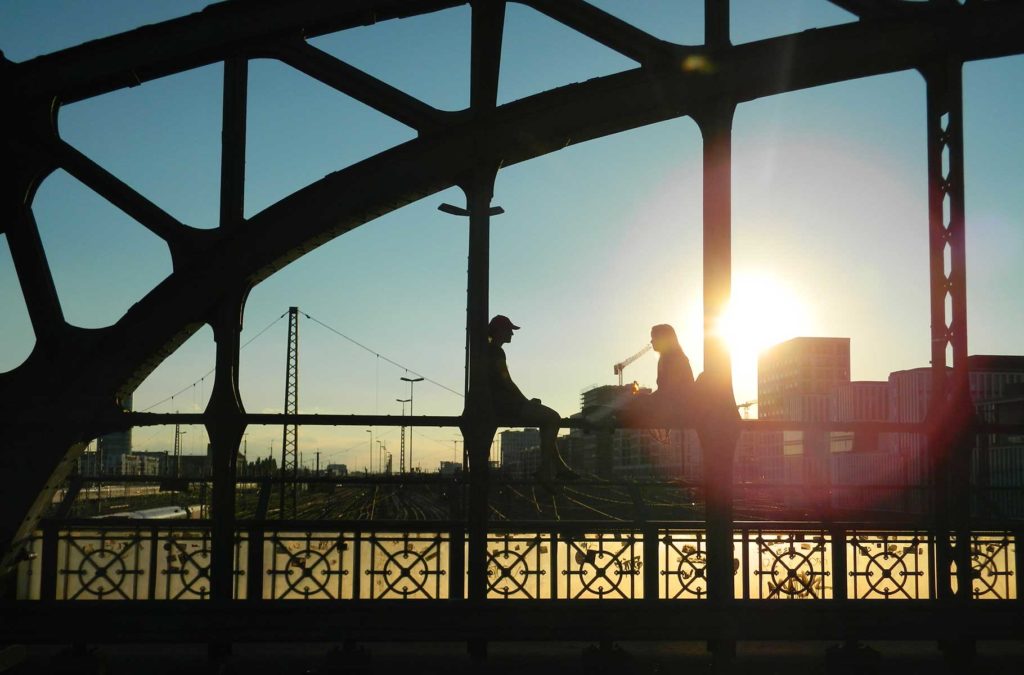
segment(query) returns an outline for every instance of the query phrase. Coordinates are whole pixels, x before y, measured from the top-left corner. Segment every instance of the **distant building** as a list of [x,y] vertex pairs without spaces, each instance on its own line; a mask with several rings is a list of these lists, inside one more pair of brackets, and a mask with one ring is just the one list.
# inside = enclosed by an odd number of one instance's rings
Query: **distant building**
[[696,433],[691,430],[644,430],[624,429],[615,431],[612,441],[612,476],[618,477],[653,478],[679,478],[686,474],[692,477],[699,477],[702,463]]
[[[1021,518],[1024,513],[1024,434],[993,434],[982,438],[973,455],[974,484],[989,490],[985,501],[976,505],[980,515],[985,516]],[[979,415],[983,420],[1003,424],[1024,424],[1024,356],[990,355],[968,356],[968,364],[971,395]]]
[[171,456],[169,451],[134,451],[128,456],[137,458],[147,468],[145,472],[138,475],[167,475],[170,470],[170,464]]
[[348,475],[348,469],[346,464],[328,464],[326,468],[327,475],[331,477],[344,477]]
[[829,420],[838,421],[887,421],[889,413],[888,401],[889,385],[888,381],[851,381],[836,385],[832,392]]
[[[927,508],[926,494],[905,490],[906,485],[927,485],[927,435],[908,432],[871,433],[862,430],[858,433],[840,431],[810,435],[795,431],[778,433],[774,440],[768,431],[759,437],[745,433],[737,447],[737,480],[754,484],[761,480],[793,485],[828,484],[833,508],[919,512]],[[891,372],[886,381],[849,381],[849,340],[845,338],[796,338],[769,349],[759,358],[758,381],[759,419],[805,421],[921,423],[926,419],[933,390],[933,369],[926,367]],[[996,507],[998,514],[1024,514],[1024,435],[989,435],[974,451],[974,481],[979,487],[992,486],[984,504],[977,502],[974,507],[981,513]],[[993,421],[1024,419],[1024,356],[973,355],[967,361],[971,396],[980,417]],[[789,492],[787,504],[805,506],[798,492]],[[823,462],[806,461],[817,457]]]
[[[702,457],[696,433],[691,430],[662,430],[618,429],[609,434],[573,429],[568,436],[560,439],[562,455],[576,471],[606,478],[623,477],[677,478],[684,477],[696,479],[700,477]],[[584,411],[572,417],[579,417],[603,409],[614,412],[636,395],[650,395],[651,389],[643,388],[635,391],[632,385],[604,385],[585,390],[581,395],[581,406]]]
[[540,461],[540,430],[533,427],[521,430],[508,430],[501,432],[500,437],[501,468],[512,478],[528,478],[539,469]]
[[[924,421],[927,412],[932,389],[932,369],[927,367],[892,372],[889,376],[889,422],[916,423]],[[907,432],[900,432],[889,435],[890,450],[905,457],[914,464],[918,475],[922,471],[923,452],[926,445],[926,440],[923,435]]]
[[[129,429],[100,436],[97,440],[97,456],[102,474],[118,474],[121,470],[123,457],[132,451],[132,431],[130,427]],[[132,396],[130,395],[120,401],[122,411],[128,412],[132,411]]]
[[[831,394],[829,420],[839,422],[886,422],[889,417],[889,383],[885,381],[852,381],[836,385]],[[844,431],[830,432],[830,449],[831,453],[844,452],[877,452],[880,448],[879,434],[862,432],[857,434]]]
[[[1002,399],[1007,391],[1024,382],[1024,356],[994,355],[974,355],[968,357],[968,374],[971,397],[980,414],[985,403]],[[932,368],[925,367],[891,373],[889,377],[889,420],[895,422],[915,423],[925,421],[932,392]],[[923,461],[927,440],[923,434],[903,432],[890,435],[890,450],[899,453],[915,464],[914,472],[921,477],[924,470]],[[947,368],[947,374],[951,374],[953,369]]]
[[439,474],[445,476],[452,476],[460,474],[462,471],[463,467],[461,462],[445,461],[441,461],[439,467]]
[[[975,450],[973,461],[974,483],[980,487],[990,489],[985,503],[978,505],[981,516],[1011,517],[1020,518],[1024,516],[1024,434],[991,434],[986,436]],[[979,415],[987,422],[1001,424],[1024,424],[1024,384],[1011,384],[1005,386],[1001,397],[988,400],[978,405]]]
[[[889,451],[888,435],[862,429],[855,432],[842,430],[829,432],[829,471],[828,480],[831,484],[831,504],[833,508],[859,510],[870,508],[874,510],[898,510],[907,504],[899,498],[899,486],[905,482],[904,468],[900,459]],[[886,422],[889,415],[889,381],[852,381],[838,385],[833,389],[830,401],[830,422]]]
[[971,396],[975,404],[996,399],[1001,399],[1012,385],[1024,383],[1024,356],[998,355],[975,355],[967,357]]
[[[770,420],[805,421],[829,421],[832,391],[839,385],[850,383],[850,338],[799,337],[775,345],[761,354],[758,360],[758,418]],[[827,435],[787,431],[782,433],[781,454],[788,455],[808,454],[822,456],[828,451]]]
[[88,449],[78,458],[78,473],[84,476],[93,476],[99,474],[99,462],[97,452],[93,449]]
[[150,453],[129,453],[121,456],[120,474],[126,476],[160,476],[163,468],[161,458]]

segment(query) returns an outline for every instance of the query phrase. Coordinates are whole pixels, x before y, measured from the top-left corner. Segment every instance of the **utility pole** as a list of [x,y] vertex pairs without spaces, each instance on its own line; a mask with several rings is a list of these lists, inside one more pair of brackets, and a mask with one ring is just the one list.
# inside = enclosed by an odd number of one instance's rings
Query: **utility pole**
[[181,437],[187,433],[180,430],[180,424],[176,424],[175,427],[174,438],[173,455],[175,466],[175,478],[181,478]]
[[[403,381],[409,382],[410,386],[410,399],[409,397],[410,409],[409,416],[412,417],[413,415],[414,383],[423,381],[423,377],[410,378],[404,377],[399,378]],[[409,444],[409,470],[412,471],[414,466],[412,451],[413,429],[410,427]]]
[[[298,433],[297,424],[287,424],[283,425],[283,434],[281,454],[281,475],[282,487],[280,495],[280,517],[284,518],[286,503],[286,492],[290,492],[292,517],[296,513],[298,462]],[[298,414],[298,393],[299,389],[298,372],[299,349],[298,342],[298,328],[299,309],[293,306],[288,310],[288,336],[287,340],[284,403],[284,415],[294,415]],[[290,481],[290,487],[286,490],[286,485]]]
[[[453,447],[453,463],[458,463],[458,444],[463,441],[457,439],[452,439]],[[462,460],[462,464],[463,474],[468,475],[468,460],[464,447]]]
[[320,457],[321,453],[318,448],[315,453],[316,457],[316,466],[315,473],[318,478],[320,475]]
[[[404,474],[406,471],[406,445],[405,441],[406,427],[403,422],[401,429],[400,452],[400,473]],[[412,399],[395,399],[402,404],[402,416],[404,419],[405,413],[405,403],[411,403]]]

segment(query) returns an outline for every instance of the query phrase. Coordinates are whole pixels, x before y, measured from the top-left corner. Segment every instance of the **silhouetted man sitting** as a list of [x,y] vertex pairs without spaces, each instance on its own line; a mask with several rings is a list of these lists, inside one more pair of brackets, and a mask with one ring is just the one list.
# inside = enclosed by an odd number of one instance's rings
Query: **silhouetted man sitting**
[[561,458],[557,445],[557,438],[561,417],[555,410],[541,404],[541,399],[527,399],[512,380],[507,367],[506,357],[502,345],[510,342],[514,331],[520,329],[504,315],[497,315],[489,322],[488,333],[489,338],[488,355],[489,381],[493,410],[500,423],[505,421],[539,428],[541,461],[536,476],[542,480],[573,480],[579,477]]

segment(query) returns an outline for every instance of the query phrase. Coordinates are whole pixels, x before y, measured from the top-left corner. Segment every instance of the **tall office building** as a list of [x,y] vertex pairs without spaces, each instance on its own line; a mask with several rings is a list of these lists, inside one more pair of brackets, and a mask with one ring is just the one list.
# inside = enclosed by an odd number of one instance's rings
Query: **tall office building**
[[[975,452],[973,459],[974,478],[978,486],[992,488],[983,507],[998,514],[1019,518],[1024,517],[1024,441],[1024,434],[1012,433],[986,435]],[[1024,424],[1024,383],[1006,384],[1002,396],[978,404],[979,416],[987,422],[1001,424]]]
[[[103,474],[116,474],[121,473],[122,469],[123,458],[132,451],[132,428],[100,436],[97,440],[97,456]],[[121,400],[121,407],[123,411],[128,412],[132,411],[132,396],[130,395]]]
[[[932,370],[926,367],[892,372],[888,377],[889,389],[889,422],[914,423],[924,421],[927,412],[932,389]],[[918,464],[921,460],[920,456],[926,444],[923,435],[906,432],[890,434],[890,450],[912,459]]]
[[[968,373],[971,398],[977,409],[987,402],[1002,399],[1007,391],[1024,382],[1024,356],[990,355],[974,355],[968,357]],[[932,370],[926,367],[894,372],[889,375],[889,421],[913,423],[925,421],[932,392]],[[928,439],[922,434],[902,432],[891,435],[890,447],[892,451],[900,453],[913,466],[912,475],[924,476],[924,453]],[[949,375],[953,369],[947,369]]]
[[[758,419],[800,421],[829,421],[831,396],[835,387],[850,382],[850,338],[800,337],[777,344],[761,354],[758,360]],[[813,434],[787,430],[782,436],[782,454],[824,454],[827,450],[827,437],[823,434]]]
[[973,401],[976,405],[988,401],[1004,397],[1009,386],[1024,382],[1024,356],[998,355],[975,355],[967,357],[971,395]]
[[540,462],[540,434],[538,428],[529,428],[521,430],[508,430],[501,432],[500,437],[501,467],[505,469],[511,477],[524,478],[530,476],[538,469]]
[[[840,422],[883,422],[888,420],[889,412],[888,397],[890,384],[886,381],[852,381],[836,385],[830,398],[830,407],[829,420]],[[863,433],[856,434],[846,431],[831,432],[830,452],[877,452],[880,448],[879,433]],[[884,445],[888,450],[888,442]]]
[[887,421],[889,413],[888,402],[889,383],[885,381],[851,381],[837,385],[833,390],[829,419],[836,421]]

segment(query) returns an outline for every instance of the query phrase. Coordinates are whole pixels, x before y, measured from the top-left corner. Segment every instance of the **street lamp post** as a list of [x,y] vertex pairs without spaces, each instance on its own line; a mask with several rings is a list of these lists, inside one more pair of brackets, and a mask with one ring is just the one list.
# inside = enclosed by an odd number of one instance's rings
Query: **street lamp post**
[[365,431],[370,434],[369,443],[369,459],[366,471],[368,477],[372,468],[373,444],[373,439],[372,428]]
[[[402,377],[400,379],[410,383],[410,397],[409,399],[410,407],[409,417],[413,416],[414,383],[423,381],[423,377],[412,378]],[[409,445],[409,468],[411,472],[414,466],[412,450],[413,430],[410,426]]]

